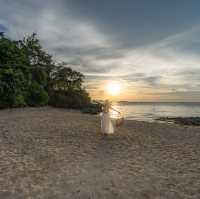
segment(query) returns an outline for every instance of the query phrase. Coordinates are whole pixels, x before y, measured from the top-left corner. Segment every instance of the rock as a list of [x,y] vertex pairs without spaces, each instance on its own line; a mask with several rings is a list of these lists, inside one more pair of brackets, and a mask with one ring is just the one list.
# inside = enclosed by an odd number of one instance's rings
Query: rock
[[159,121],[173,122],[177,124],[183,125],[187,125],[200,126],[200,117],[162,117],[155,119]]

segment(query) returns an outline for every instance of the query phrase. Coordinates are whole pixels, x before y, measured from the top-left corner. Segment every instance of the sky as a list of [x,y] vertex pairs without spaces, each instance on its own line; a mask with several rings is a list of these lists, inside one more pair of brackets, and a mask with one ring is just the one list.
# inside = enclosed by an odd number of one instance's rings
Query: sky
[[[200,101],[200,1],[198,0],[106,0],[47,0],[43,1],[39,0],[0,0],[0,31],[5,32],[8,37],[15,39],[20,39],[24,36],[36,32],[45,50],[52,54],[57,62],[65,61],[74,69],[84,73],[85,77],[85,81],[84,85],[94,99],[99,99],[110,98],[114,100],[141,101]],[[106,84],[113,81],[118,82],[121,86],[121,93],[116,96],[109,96],[106,92]]]

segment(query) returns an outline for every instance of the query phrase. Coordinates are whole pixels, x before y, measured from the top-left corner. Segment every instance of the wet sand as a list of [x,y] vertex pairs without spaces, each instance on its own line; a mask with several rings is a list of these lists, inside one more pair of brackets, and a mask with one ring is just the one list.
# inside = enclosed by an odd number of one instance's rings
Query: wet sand
[[165,124],[130,121],[126,121],[124,126],[118,129],[114,135],[103,137],[100,133],[100,122],[97,116],[81,114],[79,112],[45,107],[43,108],[32,108],[5,110],[0,110],[0,199],[21,199],[25,198],[58,199],[73,199],[77,198],[90,199],[102,198],[115,199],[122,198],[129,199],[185,199],[200,199],[200,128]]

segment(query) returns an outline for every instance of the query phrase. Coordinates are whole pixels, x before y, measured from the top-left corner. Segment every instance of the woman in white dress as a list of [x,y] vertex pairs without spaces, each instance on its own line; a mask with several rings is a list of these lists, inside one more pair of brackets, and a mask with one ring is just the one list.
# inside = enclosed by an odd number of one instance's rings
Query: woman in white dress
[[[111,109],[119,113],[119,114],[121,113],[111,107],[111,102],[108,100],[106,100],[103,106],[103,108],[102,112],[100,116],[101,116],[101,132],[105,135],[109,134],[113,134],[115,129],[114,124],[111,118],[110,109]],[[116,125],[120,126],[123,121],[123,118],[120,118],[120,120],[117,120]]]

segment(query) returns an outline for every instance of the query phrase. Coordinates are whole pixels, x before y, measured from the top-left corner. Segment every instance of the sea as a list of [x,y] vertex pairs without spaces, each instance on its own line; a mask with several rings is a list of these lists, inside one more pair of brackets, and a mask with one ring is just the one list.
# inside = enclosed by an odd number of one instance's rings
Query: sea
[[[200,117],[200,102],[130,102],[122,101],[124,102],[119,102],[113,103],[113,108],[119,111],[123,117],[127,120],[133,120],[142,121],[153,122],[160,117]],[[119,117],[120,115],[115,112],[112,112],[112,117],[115,118]]]

